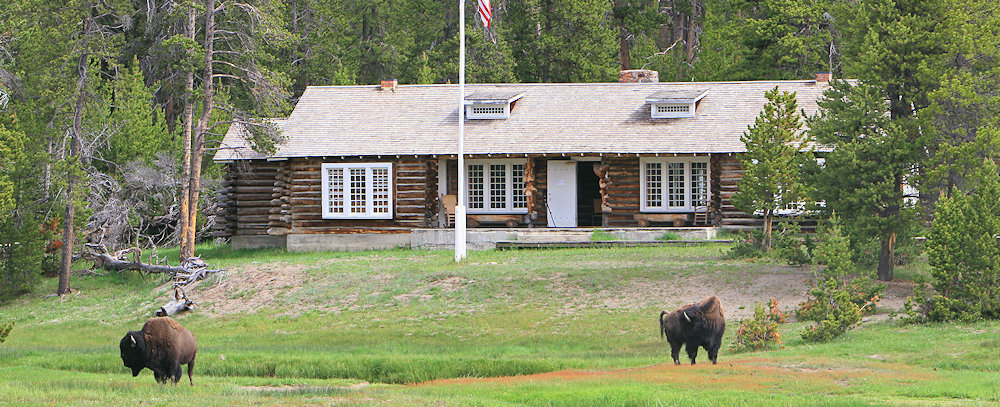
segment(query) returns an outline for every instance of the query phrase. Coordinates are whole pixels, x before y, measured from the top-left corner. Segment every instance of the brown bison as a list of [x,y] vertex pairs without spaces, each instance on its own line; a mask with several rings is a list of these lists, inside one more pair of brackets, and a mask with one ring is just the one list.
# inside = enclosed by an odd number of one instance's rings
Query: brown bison
[[197,347],[193,334],[169,317],[156,317],[147,319],[141,331],[129,331],[122,339],[120,343],[121,357],[125,366],[131,369],[134,377],[144,368],[148,368],[153,371],[154,377],[159,383],[164,383],[170,378],[175,385],[183,375],[181,365],[186,364],[190,383],[193,387],[192,373]]
[[684,344],[692,365],[695,363],[699,345],[707,350],[709,357],[713,364],[717,364],[717,357],[725,329],[725,321],[721,303],[718,297],[711,296],[698,303],[686,305],[672,312],[662,311],[660,315],[660,329],[661,337],[665,336],[671,347],[671,355],[675,364],[680,364],[679,355],[680,347]]

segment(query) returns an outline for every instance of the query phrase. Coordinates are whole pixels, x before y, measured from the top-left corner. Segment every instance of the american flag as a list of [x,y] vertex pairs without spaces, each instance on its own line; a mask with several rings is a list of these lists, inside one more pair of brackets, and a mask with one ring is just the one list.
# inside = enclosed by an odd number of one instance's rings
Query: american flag
[[489,28],[492,17],[491,6],[489,0],[478,0],[478,12],[484,25],[484,27]]

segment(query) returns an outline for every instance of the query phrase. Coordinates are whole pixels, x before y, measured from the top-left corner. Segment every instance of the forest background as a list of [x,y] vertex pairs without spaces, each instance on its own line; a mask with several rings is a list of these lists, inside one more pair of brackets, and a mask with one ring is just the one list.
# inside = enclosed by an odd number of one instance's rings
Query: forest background
[[[838,146],[828,171],[817,171],[809,181],[815,199],[824,200],[843,215],[856,252],[877,251],[879,274],[895,260],[895,245],[929,225],[939,198],[974,188],[974,170],[1000,150],[1000,6],[990,0],[641,0],[501,0],[493,3],[494,23],[488,30],[475,18],[476,1],[398,0],[78,0],[66,1],[10,0],[0,6],[0,302],[32,289],[42,274],[60,275],[59,293],[70,292],[69,265],[85,242],[99,241],[112,249],[172,245],[193,248],[193,241],[211,238],[213,194],[220,170],[208,160],[231,123],[245,123],[258,150],[269,151],[282,137],[261,118],[286,116],[306,86],[372,84],[392,77],[404,84],[457,82],[458,3],[467,7],[467,82],[615,82],[621,69],[657,69],[661,81],[714,81],[812,79],[816,72],[831,72],[834,78],[858,78],[860,86],[835,85],[824,106],[824,115],[810,124],[820,141]],[[900,187],[904,182],[920,190],[920,205],[906,206]]]

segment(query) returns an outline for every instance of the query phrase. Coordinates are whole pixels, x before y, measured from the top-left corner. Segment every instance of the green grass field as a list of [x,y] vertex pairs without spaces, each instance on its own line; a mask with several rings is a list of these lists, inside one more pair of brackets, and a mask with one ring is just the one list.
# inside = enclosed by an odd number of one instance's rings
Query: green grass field
[[[453,263],[451,251],[392,251],[294,254],[276,250],[232,251],[225,247],[203,246],[197,251],[214,266],[229,269],[187,290],[199,307],[176,318],[196,335],[199,346],[193,386],[159,386],[147,370],[134,379],[122,365],[116,346],[126,331],[139,329],[147,317],[168,299],[164,277],[131,273],[80,274],[73,277],[74,294],[48,298],[57,282],[48,280],[35,293],[0,306],[0,323],[15,322],[14,330],[0,348],[0,405],[379,405],[506,406],[651,405],[1000,405],[1000,323],[907,325],[892,321],[871,322],[827,344],[806,344],[800,340],[801,322],[783,325],[784,348],[766,352],[733,354],[723,348],[718,366],[709,364],[702,350],[698,365],[672,365],[655,321],[659,312],[714,292],[722,297],[729,319],[725,343],[731,342],[738,316],[770,296],[787,298],[782,307],[790,310],[794,292],[810,275],[809,270],[765,261],[724,260],[719,245],[686,247],[542,250],[474,252],[464,263]],[[925,261],[897,271],[905,279],[928,273]]]

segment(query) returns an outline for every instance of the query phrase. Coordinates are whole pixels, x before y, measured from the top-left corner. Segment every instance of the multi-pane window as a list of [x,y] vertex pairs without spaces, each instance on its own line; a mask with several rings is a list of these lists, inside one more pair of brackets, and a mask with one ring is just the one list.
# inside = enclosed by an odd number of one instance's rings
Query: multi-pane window
[[667,199],[669,207],[685,207],[685,193],[686,189],[685,176],[685,162],[671,162],[667,164],[668,170],[668,184]]
[[507,165],[503,164],[490,164],[490,209],[505,209],[507,206],[507,187],[506,183],[507,177]]
[[473,209],[485,209],[484,192],[484,164],[468,164],[468,208]]
[[524,192],[526,187],[525,176],[525,164],[511,164],[511,180],[513,195],[512,194],[513,208],[518,209],[525,209],[528,207],[527,196]]
[[699,157],[673,157],[669,158],[641,158],[641,212],[681,212],[692,211],[697,207],[706,205],[708,201],[710,188],[708,159]]
[[691,162],[690,165],[690,201],[692,206],[698,207],[707,205],[709,191],[708,188],[708,162]]
[[322,214],[324,219],[366,218],[371,219],[392,219],[392,163],[323,163],[321,173],[322,197]]
[[467,172],[468,209],[470,213],[526,213],[528,208],[525,192],[525,160],[509,159],[511,160],[471,160],[466,164]]
[[662,162],[647,162],[645,165],[645,176],[646,182],[645,184],[647,192],[645,202],[648,207],[662,207]]

